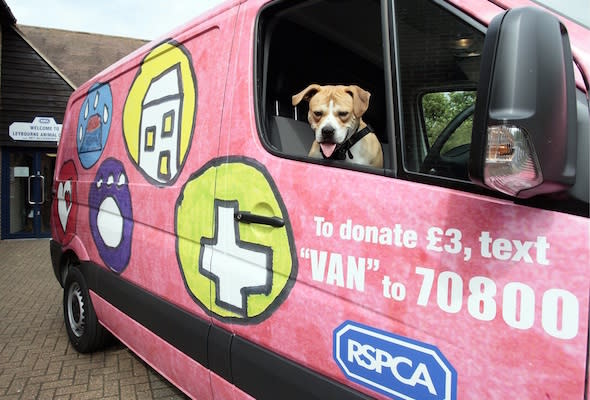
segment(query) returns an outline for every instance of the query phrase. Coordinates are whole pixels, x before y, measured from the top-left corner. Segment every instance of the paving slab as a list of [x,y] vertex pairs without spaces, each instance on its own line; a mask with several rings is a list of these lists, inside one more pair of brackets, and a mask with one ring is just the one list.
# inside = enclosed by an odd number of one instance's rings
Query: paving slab
[[48,238],[31,240],[0,240],[0,400],[43,399],[54,400],[97,399],[187,399],[187,397],[120,343],[114,343],[103,351],[90,354],[80,354],[69,343],[63,320],[62,301],[63,291],[52,271]]

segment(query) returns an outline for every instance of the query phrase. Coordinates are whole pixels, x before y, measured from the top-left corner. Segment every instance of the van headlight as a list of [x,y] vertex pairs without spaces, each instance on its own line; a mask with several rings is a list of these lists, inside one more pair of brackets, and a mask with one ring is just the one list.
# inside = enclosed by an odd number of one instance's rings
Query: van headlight
[[484,171],[484,180],[486,185],[499,191],[514,196],[520,192],[540,185],[543,181],[541,170],[533,145],[526,130],[513,125],[494,125],[488,127],[487,136],[486,157]]

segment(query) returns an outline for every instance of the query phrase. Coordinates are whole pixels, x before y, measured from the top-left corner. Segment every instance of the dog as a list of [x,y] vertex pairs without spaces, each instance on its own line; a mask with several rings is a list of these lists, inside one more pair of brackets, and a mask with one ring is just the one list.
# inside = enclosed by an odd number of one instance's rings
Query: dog
[[304,100],[309,102],[308,120],[315,133],[315,139],[309,152],[309,157],[343,160],[350,162],[379,168],[383,168],[383,154],[380,142],[375,134],[371,129],[362,119],[363,114],[368,110],[370,93],[355,85],[343,86],[323,86],[316,84],[312,84],[291,98],[294,107]]

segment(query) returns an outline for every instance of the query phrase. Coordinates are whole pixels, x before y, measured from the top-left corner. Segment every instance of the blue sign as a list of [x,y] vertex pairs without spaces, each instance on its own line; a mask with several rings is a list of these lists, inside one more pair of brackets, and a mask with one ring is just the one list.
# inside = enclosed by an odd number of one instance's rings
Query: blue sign
[[438,349],[434,346],[413,340],[351,321],[347,321],[334,330],[333,357],[342,371],[350,380],[395,399],[414,400],[456,400],[457,375],[455,370]]

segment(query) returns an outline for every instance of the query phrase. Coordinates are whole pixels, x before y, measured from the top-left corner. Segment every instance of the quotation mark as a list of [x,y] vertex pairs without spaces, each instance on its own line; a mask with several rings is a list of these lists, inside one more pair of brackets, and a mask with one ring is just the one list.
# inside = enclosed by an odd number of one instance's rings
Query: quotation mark
[[[319,251],[314,249],[306,248],[301,248],[299,252],[300,258],[305,259],[313,259],[316,263],[318,262],[325,261],[328,256],[338,253],[329,253],[325,251]],[[360,265],[365,265],[367,271],[378,271],[380,267],[380,262],[378,259],[359,257],[354,259],[358,261]],[[322,256],[326,258],[322,260]]]

